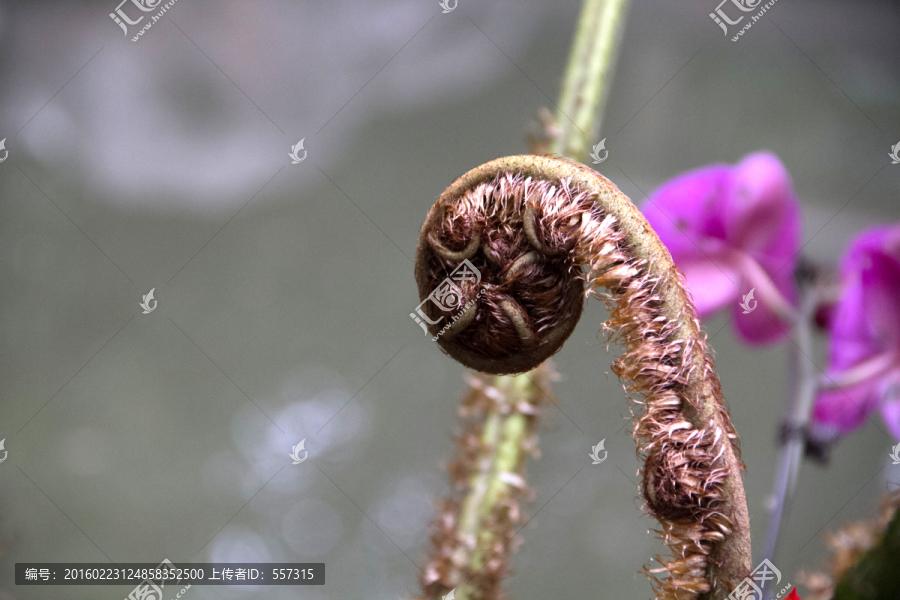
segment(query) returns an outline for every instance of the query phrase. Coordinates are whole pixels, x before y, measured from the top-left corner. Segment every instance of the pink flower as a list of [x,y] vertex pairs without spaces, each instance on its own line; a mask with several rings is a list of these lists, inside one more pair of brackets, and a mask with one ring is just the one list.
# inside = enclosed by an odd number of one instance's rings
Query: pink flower
[[[800,243],[800,209],[788,172],[776,156],[769,153],[756,153],[746,157],[737,165],[713,165],[683,174],[663,185],[644,206],[643,212],[670,252],[676,265],[683,271],[700,316],[705,316],[731,305],[738,333],[750,344],[772,343],[783,337],[793,316],[797,293],[793,277]],[[755,295],[744,302],[752,311],[748,312],[739,305],[752,289]]]
[[871,412],[880,409],[883,419],[893,435],[900,440],[900,224],[892,226],[878,226],[861,233],[851,245],[842,262],[841,271],[843,294],[834,311],[834,318],[830,319],[830,359],[828,378],[841,387],[821,393],[817,399],[813,417],[816,424],[827,426],[843,434],[861,425]]

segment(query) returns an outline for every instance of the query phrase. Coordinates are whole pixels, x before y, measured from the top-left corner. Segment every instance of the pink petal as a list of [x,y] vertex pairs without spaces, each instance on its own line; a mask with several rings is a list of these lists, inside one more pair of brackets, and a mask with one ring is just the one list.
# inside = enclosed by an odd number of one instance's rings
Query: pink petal
[[732,167],[724,165],[712,165],[683,174],[671,180],[658,189],[642,207],[643,213],[668,249],[677,265],[687,257],[692,258],[699,254],[698,245],[707,251],[716,249],[705,244],[716,239],[720,244],[725,241],[725,233],[721,218],[721,204],[727,191]]
[[888,429],[897,440],[900,441],[900,399],[883,403],[881,411],[883,419]]
[[787,170],[777,157],[770,153],[756,153],[746,157],[736,167],[727,199],[722,208],[726,236],[730,244],[747,252],[759,259],[776,261],[778,270],[783,267],[793,272],[795,256],[798,252],[801,232],[800,208]]
[[[743,309],[736,303],[733,310],[735,326],[741,338],[750,344],[759,346],[771,344],[779,341],[789,334],[791,325],[781,319],[775,311],[765,303],[763,294],[757,294],[757,308],[748,314],[744,314]],[[794,301],[796,292],[792,273],[781,272],[771,281],[780,293],[790,301]],[[745,282],[746,291],[750,290],[750,284]]]
[[854,240],[842,260],[841,270],[844,288],[841,299],[834,309],[834,316],[830,324],[830,361],[832,369],[842,371],[884,352],[897,351],[900,344],[900,300],[896,291],[900,288],[900,227],[878,226],[865,231]]
[[686,278],[688,289],[693,299],[699,316],[704,317],[737,300],[739,296],[740,274],[736,266],[723,257],[718,260],[712,259],[696,260],[679,265]]
[[900,249],[897,248],[896,239],[900,233],[900,224],[891,226],[881,225],[872,227],[859,234],[851,243],[845,254],[841,264],[841,272],[843,277],[849,280],[854,280],[863,269],[869,266],[869,255],[873,252],[887,249],[891,254],[900,255]]
[[781,340],[789,334],[791,328],[789,324],[779,320],[776,314],[761,304],[756,310],[748,314],[743,314],[743,310],[737,305],[734,309],[734,318],[735,326],[741,338],[750,345],[759,346],[769,345]]
[[871,323],[870,335],[874,338],[872,342],[883,344],[896,350],[900,350],[900,257],[891,256],[880,251],[870,253],[870,266],[862,272],[861,283],[865,300],[865,310]]
[[870,328],[863,288],[859,280],[844,289],[842,296],[834,311],[830,326],[830,368],[836,371],[843,371],[866,359],[874,357],[882,352],[882,345],[866,333]]
[[875,380],[851,388],[834,390],[821,393],[816,400],[813,415],[815,421],[836,427],[841,434],[845,434],[862,425],[868,415],[879,406],[879,396],[878,392],[879,382]]

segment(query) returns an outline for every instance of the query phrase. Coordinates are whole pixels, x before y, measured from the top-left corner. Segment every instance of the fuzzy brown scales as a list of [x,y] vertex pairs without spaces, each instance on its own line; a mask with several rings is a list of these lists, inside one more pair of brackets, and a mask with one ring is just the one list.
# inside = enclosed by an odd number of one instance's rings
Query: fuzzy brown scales
[[[508,558],[518,548],[515,533],[523,522],[518,500],[531,492],[523,487],[511,485],[479,526],[480,540],[461,534],[460,520],[463,507],[456,499],[441,500],[437,516],[432,524],[431,542],[433,547],[430,559],[421,576],[421,583],[424,594],[419,600],[441,597],[462,584],[466,584],[468,600],[497,600],[501,598],[501,584],[503,577],[509,573]],[[453,487],[465,497],[478,491],[472,489],[472,477],[486,467],[481,460],[498,449],[485,447],[482,437],[486,414],[499,412],[508,415],[515,412],[524,416],[527,428],[522,450],[537,449],[533,437],[536,426],[540,394],[524,399],[515,406],[506,405],[487,377],[470,377],[469,384],[470,388],[459,409],[460,416],[464,418],[464,430],[457,437],[457,455],[448,468]],[[552,368],[545,364],[534,375],[536,382],[543,383],[552,375]],[[484,557],[482,568],[472,569],[472,556],[477,551]],[[522,477],[524,470],[524,454],[513,472]]]
[[[443,317],[452,317],[432,301],[423,306],[431,321],[438,321],[431,330],[445,350],[461,361],[478,365],[479,370],[494,373],[524,372],[537,366],[557,350],[575,327],[582,311],[584,284],[574,274],[578,262],[571,240],[581,224],[577,197],[574,206],[560,202],[565,210],[552,221],[536,219],[530,212],[526,197],[551,197],[554,187],[548,182],[535,182],[529,187],[514,176],[501,177],[476,187],[457,202],[443,203],[439,200],[430,214],[420,242],[417,275],[421,292],[426,296],[441,285],[463,260],[469,261],[481,275],[478,285],[471,279],[459,285],[460,290],[448,304],[462,315],[447,329],[443,329]],[[592,204],[585,194],[580,207],[585,211]],[[474,301],[477,308],[461,309]]]
[[[561,347],[580,317],[583,298],[594,294],[608,305],[611,317],[604,326],[611,340],[623,344],[625,352],[611,367],[624,383],[627,394],[645,408],[636,419],[634,434],[643,463],[642,474],[645,507],[661,524],[660,534],[673,553],[658,569],[648,570],[659,599],[692,599],[723,598],[731,587],[750,572],[749,521],[743,489],[737,437],[724,404],[711,353],[680,274],[664,246],[639,211],[610,181],[584,166],[556,157],[512,156],[487,163],[458,178],[438,199],[424,223],[417,252],[416,276],[422,300],[465,258],[483,272],[480,284],[464,288],[462,305],[471,302],[465,315],[437,339],[442,349],[467,366],[489,373],[519,373],[535,367]],[[432,321],[448,315],[430,312]],[[430,329],[437,336],[440,323]]]

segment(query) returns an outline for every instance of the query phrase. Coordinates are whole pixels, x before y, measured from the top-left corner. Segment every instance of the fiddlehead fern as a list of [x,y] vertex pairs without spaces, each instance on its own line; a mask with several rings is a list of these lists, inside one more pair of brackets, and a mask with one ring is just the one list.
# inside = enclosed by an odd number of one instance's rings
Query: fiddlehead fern
[[[655,580],[658,599],[721,598],[750,571],[749,520],[744,496],[737,438],[724,404],[711,353],[682,279],[669,254],[640,212],[610,181],[580,164],[554,157],[514,156],[491,161],[461,176],[440,196],[425,220],[417,251],[416,278],[423,301],[465,259],[481,273],[480,280],[459,283],[463,314],[444,332],[435,324],[431,329],[442,349],[467,366],[488,373],[521,373],[535,367],[560,348],[578,321],[584,296],[596,295],[608,305],[611,318],[603,325],[611,340],[623,344],[625,352],[611,367],[642,409],[636,417],[634,436],[642,459],[642,491],[647,511],[659,520],[662,537],[673,553],[647,574]],[[431,321],[445,315],[432,303],[424,303]]]

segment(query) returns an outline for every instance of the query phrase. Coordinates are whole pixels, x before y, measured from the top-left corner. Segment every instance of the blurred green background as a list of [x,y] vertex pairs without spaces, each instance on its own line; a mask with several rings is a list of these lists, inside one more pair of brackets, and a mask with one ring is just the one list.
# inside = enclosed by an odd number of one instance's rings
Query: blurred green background
[[[408,316],[418,302],[412,260],[421,222],[434,199],[457,175],[489,159],[527,151],[525,136],[540,107],[553,108],[580,6],[579,1],[463,0],[448,14],[435,1],[180,0],[134,44],[109,17],[117,1],[0,2],[0,132],[10,156],[0,167],[0,432],[10,456],[0,466],[0,599],[121,599],[132,587],[16,587],[12,576],[15,562],[325,561],[325,587],[192,587],[187,598],[406,599],[417,591],[435,499],[445,495],[464,369],[439,351]],[[805,255],[835,262],[852,236],[871,224],[900,219],[900,170],[886,155],[900,137],[900,8],[895,2],[781,0],[735,44],[709,18],[716,1],[635,0],[630,8],[618,67],[600,134],[610,155],[598,168],[638,204],[658,185],[684,170],[766,149],[777,153],[790,171],[803,206]],[[606,313],[595,301],[555,361],[562,378],[554,387],[560,406],[546,405],[540,428],[542,457],[528,466],[535,497],[506,589],[512,598],[650,598],[650,585],[637,571],[663,546],[648,532],[656,523],[641,513],[626,399],[608,365],[616,355],[597,333]],[[778,565],[788,581],[824,562],[823,535],[847,520],[872,515],[885,487],[900,485],[900,466],[889,466],[890,437],[870,422],[839,445],[827,467],[804,465]],[[745,478],[755,546],[762,549],[787,377],[787,346],[749,350],[721,317],[705,322],[748,467]],[[587,454],[604,438],[609,460],[595,467]],[[287,152],[302,138],[309,156],[294,166]],[[289,452],[303,438],[309,460],[292,466]],[[138,304],[152,287],[159,306],[145,316]],[[826,364],[821,342],[815,362]]]

